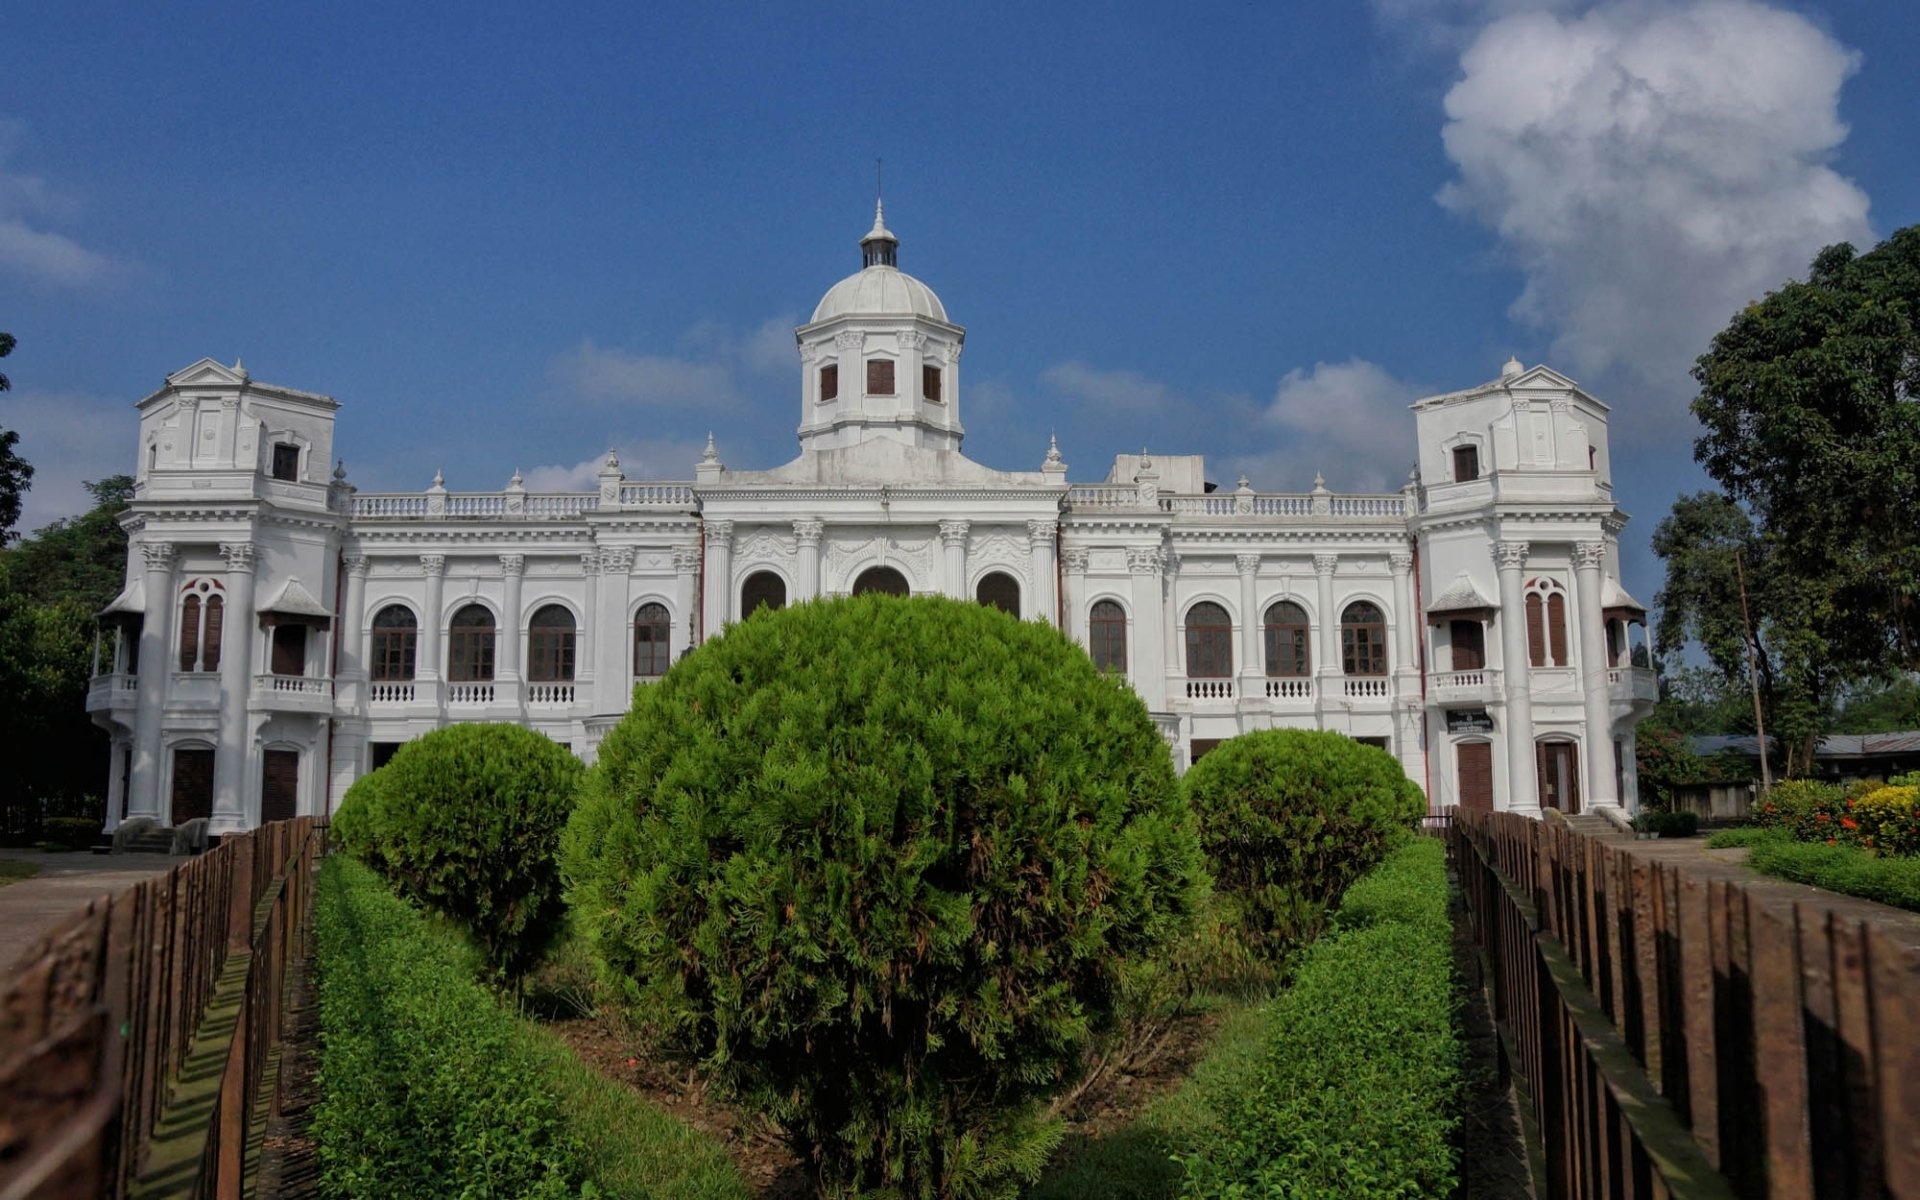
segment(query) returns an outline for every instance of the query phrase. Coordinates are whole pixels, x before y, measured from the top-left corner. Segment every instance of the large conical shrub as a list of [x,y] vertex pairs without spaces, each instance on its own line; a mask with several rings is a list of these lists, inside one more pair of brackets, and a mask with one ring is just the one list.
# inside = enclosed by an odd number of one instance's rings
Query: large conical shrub
[[1187,918],[1202,868],[1167,750],[1141,701],[1057,632],[971,603],[869,596],[761,613],[709,642],[637,695],[633,710],[608,737],[566,835],[563,859],[577,916],[618,990],[673,1046],[782,1124],[828,1194],[886,1187],[909,1196],[989,1194],[1037,1171],[1051,1142],[1047,1130],[1022,1119],[1032,1100],[1071,1084],[1090,1034],[1111,1016],[1120,967],[1173,935]]

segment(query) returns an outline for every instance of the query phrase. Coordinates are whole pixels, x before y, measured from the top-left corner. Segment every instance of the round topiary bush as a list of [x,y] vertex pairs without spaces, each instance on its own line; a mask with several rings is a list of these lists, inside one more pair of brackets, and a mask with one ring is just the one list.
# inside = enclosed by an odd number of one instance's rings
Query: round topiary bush
[[1089,1037],[1111,1017],[1122,967],[1179,933],[1199,890],[1200,856],[1166,748],[1140,699],[1054,630],[963,601],[868,596],[764,612],[711,640],[637,695],[634,708],[606,740],[564,841],[570,900],[611,984],[674,1049],[780,1123],[826,1194],[887,1187],[909,1196],[991,1194],[1037,1172],[1058,1131],[1026,1118],[1032,1100],[1072,1083]]
[[1425,810],[1425,797],[1390,754],[1337,733],[1278,728],[1245,734],[1220,743],[1187,772],[1184,783],[1216,887],[1236,904],[1243,931],[1258,951],[1272,959],[1317,936],[1347,885],[1379,861]]
[[583,772],[582,764],[567,748],[518,725],[455,724],[404,744],[388,764],[351,786],[331,824],[334,841],[380,873],[401,896],[452,919],[468,931],[495,977],[515,982],[536,964],[562,925],[565,913],[557,859],[560,835],[571,812]]

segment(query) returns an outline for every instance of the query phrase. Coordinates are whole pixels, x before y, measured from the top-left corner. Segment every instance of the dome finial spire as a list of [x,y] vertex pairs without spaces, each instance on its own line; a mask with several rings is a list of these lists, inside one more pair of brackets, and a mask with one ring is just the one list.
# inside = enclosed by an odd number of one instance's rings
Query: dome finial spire
[[863,268],[880,266],[897,268],[898,238],[885,227],[883,199],[881,195],[881,159],[876,158],[876,209],[873,227],[861,241]]

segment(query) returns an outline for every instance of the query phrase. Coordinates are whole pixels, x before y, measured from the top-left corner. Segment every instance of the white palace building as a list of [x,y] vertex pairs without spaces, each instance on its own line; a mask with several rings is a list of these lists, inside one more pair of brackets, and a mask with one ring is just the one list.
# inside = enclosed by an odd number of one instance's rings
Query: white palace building
[[134,817],[177,828],[202,817],[216,836],[286,816],[330,813],[350,783],[409,739],[454,721],[522,722],[591,758],[632,697],[690,646],[765,606],[865,591],[949,594],[1056,625],[1139,692],[1183,767],[1224,737],[1277,725],[1335,730],[1388,749],[1435,804],[1507,809],[1635,807],[1634,728],[1656,697],[1645,654],[1644,612],[1619,583],[1620,512],[1611,496],[1606,406],[1555,370],[1509,362],[1492,381],[1412,405],[1418,469],[1399,493],[1365,495],[1215,490],[1198,455],[1121,455],[1100,481],[1075,483],[1054,446],[1034,471],[995,471],[963,456],[961,353],[965,335],[930,288],[897,268],[898,241],[877,215],[858,271],[833,286],[797,333],[799,457],[768,471],[728,470],[710,445],[688,481],[630,481],[610,453],[593,492],[534,494],[516,477],[499,493],[360,494],[330,464],[337,401],[202,359],[142,400],[127,586],[108,608],[88,709],[112,739],[107,829]]

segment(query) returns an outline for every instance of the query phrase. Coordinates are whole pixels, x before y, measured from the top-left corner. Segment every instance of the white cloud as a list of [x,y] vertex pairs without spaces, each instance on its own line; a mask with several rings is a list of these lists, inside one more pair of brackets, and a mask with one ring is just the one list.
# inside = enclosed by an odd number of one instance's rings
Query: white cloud
[[24,126],[16,121],[0,120],[0,277],[11,275],[58,286],[80,287],[109,279],[120,266],[109,256],[89,249],[65,234],[45,227],[49,219],[70,216],[72,207],[45,178],[13,168],[10,163],[24,137]]
[[94,503],[83,484],[117,473],[132,473],[136,466],[131,407],[126,401],[83,394],[19,390],[0,396],[0,425],[18,432],[21,438],[15,451],[35,468],[29,491],[23,496],[22,515],[16,531],[31,532],[58,518],[76,516]]
[[[615,447],[623,474],[630,480],[683,480],[692,478],[694,466],[703,452],[704,442],[668,439],[625,442]],[[524,472],[523,485],[531,492],[553,492],[595,490],[598,486],[598,474],[606,460],[603,452],[571,466],[543,465]]]
[[1585,7],[1590,0],[1370,0],[1375,19],[1383,32],[1417,49],[1438,49],[1456,53],[1465,48],[1489,22],[1511,14],[1530,11],[1571,12]]
[[1258,491],[1300,491],[1309,487],[1315,472],[1327,472],[1327,485],[1335,491],[1376,491],[1398,489],[1414,459],[1408,407],[1424,390],[1395,376],[1377,364],[1356,358],[1340,363],[1318,362],[1310,369],[1295,368],[1280,380],[1264,418],[1280,440],[1267,449],[1252,449],[1222,458],[1219,465],[1229,478],[1245,472]]
[[553,383],[574,397],[594,403],[630,403],[652,408],[681,409],[730,409],[740,403],[731,368],[724,363],[650,354],[638,354],[614,348],[602,348],[589,339],[555,357],[548,370]]
[[1859,58],[1800,15],[1746,0],[1640,3],[1622,1],[1568,16],[1534,10],[1501,16],[1485,27],[1460,59],[1463,76],[1446,96],[1445,148],[1459,175],[1440,192],[1441,203],[1492,228],[1527,280],[1512,315],[1551,332],[1560,363],[1586,378],[1615,372],[1652,393],[1633,426],[1642,436],[1668,436],[1684,418],[1691,362],[1738,308],[1803,272],[1813,255],[1827,243],[1870,240],[1867,195],[1825,164],[1848,133],[1838,114],[1839,91]]
[[1181,403],[1175,393],[1163,383],[1131,370],[1104,370],[1076,360],[1050,366],[1040,374],[1042,382],[1057,390],[1074,402],[1132,414],[1169,413]]

